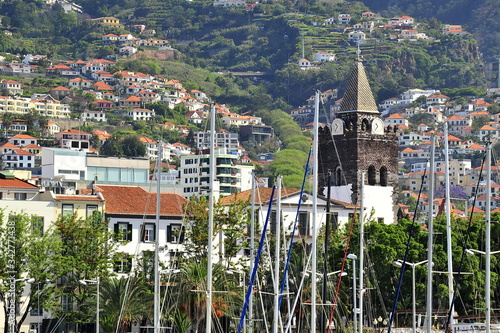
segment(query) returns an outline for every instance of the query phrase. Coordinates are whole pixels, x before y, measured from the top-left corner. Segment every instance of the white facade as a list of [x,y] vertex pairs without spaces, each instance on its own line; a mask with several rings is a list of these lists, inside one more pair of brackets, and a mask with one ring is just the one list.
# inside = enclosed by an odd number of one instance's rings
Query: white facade
[[[215,149],[216,169],[216,177],[219,187],[221,196],[225,196],[248,189],[249,184],[248,175],[254,166],[244,166],[236,164],[237,159],[237,155],[227,153],[226,149],[222,148]],[[180,186],[183,187],[183,196],[186,197],[207,193],[209,186],[209,165],[210,155],[208,154],[196,155],[180,156],[180,160],[181,164],[179,168],[179,172]]]
[[82,151],[76,151],[68,149],[58,148],[47,148],[45,146],[42,150],[42,178],[61,178],[67,180],[81,180],[85,179],[86,173],[86,153]]
[[[238,154],[238,147],[240,146],[239,137],[238,133],[222,132],[216,133],[215,142],[216,147],[224,147],[228,153],[234,154]],[[205,149],[210,146],[210,142],[211,132],[195,132],[194,135],[197,149]]]

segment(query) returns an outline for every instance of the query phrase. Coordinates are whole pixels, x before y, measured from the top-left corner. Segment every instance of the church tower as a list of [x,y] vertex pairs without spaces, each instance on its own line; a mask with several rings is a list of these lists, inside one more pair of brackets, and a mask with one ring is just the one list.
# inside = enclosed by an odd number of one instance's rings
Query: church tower
[[397,205],[398,171],[398,143],[395,127],[385,127],[374,99],[362,62],[357,60],[350,75],[340,109],[331,125],[319,128],[319,187],[323,188],[328,186],[328,175],[331,175],[331,188],[332,198],[359,205],[359,197],[362,173],[365,173],[364,201],[368,214],[372,209],[375,211],[374,218],[387,223],[396,222]]

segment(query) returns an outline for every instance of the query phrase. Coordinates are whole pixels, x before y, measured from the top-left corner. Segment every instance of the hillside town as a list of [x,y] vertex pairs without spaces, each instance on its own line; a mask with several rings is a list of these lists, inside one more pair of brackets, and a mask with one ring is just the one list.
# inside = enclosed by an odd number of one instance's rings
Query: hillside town
[[[45,55],[16,55],[18,61],[1,61],[0,66],[0,183],[0,207],[5,217],[26,211],[36,223],[29,227],[41,235],[50,230],[56,221],[78,217],[90,219],[98,212],[116,244],[111,275],[124,278],[140,266],[145,271],[153,265],[146,255],[158,249],[163,275],[177,275],[178,262],[186,253],[186,230],[196,222],[195,214],[187,211],[190,204],[211,194],[216,197],[221,225],[215,246],[220,260],[227,263],[226,276],[241,271],[249,255],[248,225],[240,224],[239,239],[231,240],[227,225],[231,214],[225,213],[235,207],[242,213],[258,206],[255,218],[261,229],[268,217],[276,234],[277,212],[270,197],[276,177],[268,169],[281,148],[276,128],[251,112],[242,113],[228,105],[217,102],[215,97],[177,78],[119,69],[119,62],[147,49],[172,55],[176,52],[167,39],[157,39],[158,32],[142,24],[129,26],[130,34],[103,34],[99,42],[116,52],[104,58],[50,62]],[[452,215],[463,219],[475,213],[483,214],[490,203],[493,212],[500,212],[500,178],[497,171],[492,177],[491,197],[487,197],[485,173],[481,160],[490,143],[494,150],[500,134],[500,88],[490,88],[481,96],[461,94],[446,96],[441,89],[409,89],[397,96],[376,103],[364,67],[360,46],[377,41],[376,30],[390,32],[381,37],[399,43],[434,40],[408,15],[386,18],[368,11],[356,16],[344,13],[310,24],[317,26],[330,26],[359,51],[344,93],[338,86],[323,90],[287,114],[300,128],[299,134],[313,139],[315,104],[321,104],[320,119],[321,179],[317,187],[325,188],[348,186],[349,192],[340,190],[331,196],[324,191],[313,198],[314,191],[283,187],[279,195],[284,204],[281,220],[288,237],[292,232],[291,226],[297,221],[297,236],[309,247],[314,231],[312,223],[313,204],[318,206],[320,227],[331,218],[335,229],[347,225],[359,215],[362,172],[367,171],[367,204],[380,208],[384,199],[386,208],[372,210],[370,218],[382,225],[395,224],[399,218],[413,218],[423,226],[431,210],[436,217],[444,210],[446,172],[452,187]],[[27,312],[20,331],[32,333],[48,332],[56,326],[53,315],[40,309],[40,291],[36,312],[33,303],[19,306]],[[312,62],[304,57],[294,64],[301,71],[318,69],[326,62],[338,61],[333,50],[314,50]],[[130,150],[138,143],[141,153],[118,156],[105,149],[133,136],[137,127],[148,127],[155,137],[140,135],[128,143]],[[126,331],[136,333],[153,329],[152,318],[130,321]],[[89,18],[89,24],[125,28],[117,17]],[[240,0],[214,0],[214,7],[240,6],[250,12],[256,8]],[[467,34],[460,25],[442,24],[441,34],[462,36]],[[163,121],[164,110],[182,112],[182,121]],[[81,13],[82,7],[59,0],[65,11]],[[433,168],[435,196],[431,203],[428,195],[430,172]],[[434,138],[438,157],[432,167],[429,161]],[[61,307],[72,308],[71,298],[66,295],[60,299]],[[216,132],[207,126],[213,113],[217,119]],[[42,86],[45,78],[62,83],[54,87]],[[348,161],[346,168],[331,161],[339,156]],[[210,169],[213,165],[216,184],[209,184]],[[79,332],[78,323],[69,323],[68,331]],[[450,166],[445,163],[445,144],[449,147]],[[350,146],[354,141],[364,143],[354,152]],[[262,73],[256,72],[251,80],[260,81]],[[98,275],[94,280],[72,281],[99,283]],[[163,287],[178,286],[168,281]],[[365,166],[358,162],[365,159],[370,163]],[[47,279],[37,284],[54,282]],[[339,148],[338,142],[348,143]]]

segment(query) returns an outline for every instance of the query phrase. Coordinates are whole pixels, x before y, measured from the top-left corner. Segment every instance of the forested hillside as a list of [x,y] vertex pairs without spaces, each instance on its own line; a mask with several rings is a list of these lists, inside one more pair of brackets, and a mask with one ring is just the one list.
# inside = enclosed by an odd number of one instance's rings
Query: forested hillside
[[362,0],[362,2],[373,10],[388,16],[404,14],[410,15],[422,19],[436,18],[442,22],[465,25],[473,33],[475,38],[480,42],[481,50],[489,61],[500,53],[500,22],[498,18],[500,15],[500,1],[496,0],[388,0]]

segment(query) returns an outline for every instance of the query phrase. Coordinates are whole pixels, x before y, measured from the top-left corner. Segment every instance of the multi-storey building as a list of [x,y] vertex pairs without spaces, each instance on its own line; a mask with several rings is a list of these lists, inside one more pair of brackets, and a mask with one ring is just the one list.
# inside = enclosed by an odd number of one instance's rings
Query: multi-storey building
[[[225,148],[218,148],[214,151],[216,162],[216,183],[215,187],[219,186],[219,195],[224,196],[234,193],[243,191],[251,188],[251,174],[253,166],[236,164],[238,156],[234,154],[229,154]],[[181,163],[179,168],[180,178],[180,186],[183,187],[183,196],[188,197],[195,195],[204,194],[208,193],[209,187],[209,165],[210,157],[209,150],[205,150],[201,154],[195,155],[187,155],[179,157]]]
[[70,107],[68,104],[64,104],[54,99],[49,95],[35,98],[34,99],[26,98],[0,97],[0,112],[4,113],[23,114],[27,114],[33,109],[39,112],[40,115],[47,116],[53,118],[68,118],[70,113]]
[[[215,146],[225,148],[228,153],[233,154],[238,154],[240,144],[239,137],[238,133],[232,133],[225,131],[223,131],[215,134]],[[210,147],[211,139],[211,132],[195,132],[194,134],[197,150],[204,149]]]

